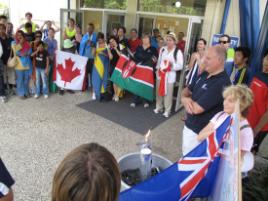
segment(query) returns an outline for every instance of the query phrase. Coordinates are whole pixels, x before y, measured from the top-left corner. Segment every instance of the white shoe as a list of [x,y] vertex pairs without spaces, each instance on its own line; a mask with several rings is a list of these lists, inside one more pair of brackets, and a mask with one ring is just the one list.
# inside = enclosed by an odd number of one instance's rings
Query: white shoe
[[135,103],[131,103],[130,106],[131,107],[135,108],[136,106],[136,104]]
[[114,99],[115,102],[118,102],[119,101],[119,97],[115,96]]
[[145,103],[144,106],[144,108],[148,108],[149,107],[149,103]]
[[156,108],[153,110],[155,114],[157,114],[161,112],[162,112],[162,110],[157,108]]
[[92,100],[96,100],[96,96],[94,92],[92,95]]
[[47,99],[48,99],[48,95],[44,95],[44,98]]
[[38,99],[39,97],[36,93],[34,96],[35,99]]
[[168,118],[169,117],[169,113],[168,112],[164,112],[163,115],[164,117]]
[[2,103],[6,103],[7,102],[7,98],[5,96],[1,96],[0,98]]

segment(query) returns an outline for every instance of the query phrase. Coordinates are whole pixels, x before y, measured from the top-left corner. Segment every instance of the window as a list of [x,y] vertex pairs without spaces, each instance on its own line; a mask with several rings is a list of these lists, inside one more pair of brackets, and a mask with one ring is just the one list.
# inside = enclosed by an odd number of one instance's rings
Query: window
[[138,10],[141,11],[148,12],[165,13],[178,14],[191,15],[200,16],[204,16],[206,5],[207,0],[180,0],[181,4],[181,8],[176,8],[174,4],[177,0],[139,0]]
[[80,3],[81,7],[86,8],[101,8],[112,9],[116,9],[125,10],[126,8],[126,4],[127,0],[80,0]]

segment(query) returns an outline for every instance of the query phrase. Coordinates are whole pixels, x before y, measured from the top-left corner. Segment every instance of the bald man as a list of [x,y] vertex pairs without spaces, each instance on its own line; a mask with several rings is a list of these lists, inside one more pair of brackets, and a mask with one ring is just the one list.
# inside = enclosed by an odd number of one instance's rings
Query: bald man
[[223,97],[222,95],[223,89],[231,84],[230,79],[226,72],[224,70],[224,66],[226,58],[226,49],[223,47],[218,45],[208,48],[205,54],[203,63],[205,67],[205,72],[201,74],[197,81],[193,83],[182,91],[182,96],[181,100],[187,113],[187,117],[183,131],[183,143],[182,147],[183,155],[186,154],[199,144],[196,138],[197,134],[208,124],[210,119],[217,113],[223,110]]

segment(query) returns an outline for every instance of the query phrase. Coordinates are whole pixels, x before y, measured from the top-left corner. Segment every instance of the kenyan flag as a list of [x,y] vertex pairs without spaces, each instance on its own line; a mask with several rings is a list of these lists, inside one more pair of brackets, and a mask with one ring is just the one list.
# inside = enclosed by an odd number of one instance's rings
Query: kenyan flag
[[112,81],[117,85],[123,89],[129,91],[134,94],[144,98],[150,101],[153,101],[154,97],[154,76],[153,67],[149,65],[145,65],[137,64],[126,56],[122,54],[119,59],[111,78],[111,82]]

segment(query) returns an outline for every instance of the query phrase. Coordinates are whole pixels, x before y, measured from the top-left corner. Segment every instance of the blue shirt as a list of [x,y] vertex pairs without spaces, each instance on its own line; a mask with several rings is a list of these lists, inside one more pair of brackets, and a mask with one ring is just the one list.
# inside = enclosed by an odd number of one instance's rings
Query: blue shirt
[[[92,32],[94,33],[90,35],[87,33],[83,36],[80,43],[79,54],[79,55],[87,57],[90,59],[94,59],[94,56],[92,54],[92,47],[96,47],[97,40],[97,36],[95,32]],[[91,43],[89,46],[88,42],[90,39]]]
[[48,38],[44,40],[44,42],[47,46],[47,51],[49,55],[50,56],[54,56],[54,54],[57,48],[57,41],[54,39],[52,39]]
[[204,112],[200,114],[187,114],[187,118],[185,124],[187,127],[197,134],[207,125],[212,117],[219,112],[223,110],[223,98],[222,93],[225,87],[229,86],[231,83],[229,78],[225,71],[208,78],[208,73],[206,72],[202,73],[196,82],[192,82],[192,84],[188,86],[189,89],[192,93],[192,99],[204,109]]
[[9,192],[9,190],[11,187],[15,182],[13,178],[11,176],[1,159],[0,160],[0,198],[5,197]]
[[151,37],[151,46],[157,49],[159,48],[157,40],[155,37]]

